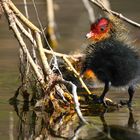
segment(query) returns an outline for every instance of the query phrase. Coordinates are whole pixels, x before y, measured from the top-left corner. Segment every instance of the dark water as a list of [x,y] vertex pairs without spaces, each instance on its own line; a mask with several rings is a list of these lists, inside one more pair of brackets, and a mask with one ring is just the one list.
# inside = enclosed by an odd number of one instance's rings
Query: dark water
[[[53,113],[51,114],[35,112],[31,105],[25,104],[21,101],[18,106],[11,106],[8,101],[10,97],[12,97],[15,91],[19,84],[18,73],[18,50],[19,46],[11,31],[9,31],[7,21],[3,15],[0,21],[0,139],[10,140],[17,139],[35,139],[35,137],[45,137],[51,140],[68,139],[76,139],[105,140],[109,139],[120,140],[139,140],[140,138],[140,91],[138,88],[134,100],[133,112],[131,114],[126,107],[110,112],[97,116],[91,111],[90,115],[85,114],[85,118],[90,122],[90,125],[86,125],[82,126],[80,125],[76,114],[72,113],[68,114],[57,114]],[[85,35],[89,28],[89,22],[87,18],[87,14],[80,0],[55,0],[56,6],[56,12],[57,30],[59,34],[59,46],[57,49],[58,51],[63,52],[69,53],[75,51],[85,43]],[[128,17],[140,23],[140,1],[138,0],[115,0],[111,1],[111,8],[122,13]],[[127,99],[127,91],[113,90],[107,96],[115,101],[119,101],[121,99]],[[46,19],[45,2],[42,0],[36,0],[40,16],[44,27],[46,24]],[[130,26],[130,33],[136,41],[136,46],[139,47],[140,41],[140,29]],[[37,25],[38,25],[37,21],[35,17],[33,8],[32,4],[29,0],[29,8],[32,21]],[[22,1],[17,0],[13,0],[22,11],[23,9]]]

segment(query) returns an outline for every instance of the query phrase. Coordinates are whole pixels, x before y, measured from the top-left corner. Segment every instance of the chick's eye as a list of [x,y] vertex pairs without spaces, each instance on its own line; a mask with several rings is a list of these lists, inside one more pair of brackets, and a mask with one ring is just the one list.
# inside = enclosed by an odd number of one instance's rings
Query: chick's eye
[[100,29],[102,31],[104,31],[106,28],[106,26],[101,26]]

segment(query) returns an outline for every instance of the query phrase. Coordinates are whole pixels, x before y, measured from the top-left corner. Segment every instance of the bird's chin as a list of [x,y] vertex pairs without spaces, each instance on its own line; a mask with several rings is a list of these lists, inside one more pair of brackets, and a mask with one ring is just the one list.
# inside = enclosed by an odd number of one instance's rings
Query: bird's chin
[[86,38],[88,39],[93,37],[94,35],[94,34],[91,30],[90,32],[86,34]]

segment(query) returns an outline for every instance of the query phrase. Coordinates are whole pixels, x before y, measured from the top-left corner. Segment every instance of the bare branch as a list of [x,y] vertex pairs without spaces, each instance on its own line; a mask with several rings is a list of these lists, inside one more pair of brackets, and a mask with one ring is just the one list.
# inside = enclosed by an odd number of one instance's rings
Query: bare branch
[[3,13],[3,10],[1,0],[0,3],[0,19]]
[[82,0],[85,7],[88,12],[90,22],[93,23],[95,20],[95,16],[94,11],[89,2],[89,0]]
[[[69,66],[72,70],[81,83],[83,87],[84,87],[88,94],[94,94],[90,92],[90,91],[82,79],[79,75],[79,74],[72,65],[70,61],[65,57],[62,58],[65,60],[65,61]],[[105,97],[105,100],[111,102],[112,104],[112,100],[108,98]]]
[[9,7],[8,8],[7,2],[3,1],[3,6],[6,13],[8,17],[8,19],[10,23],[10,25],[16,36],[18,41],[19,41],[19,45],[20,44],[23,51],[27,56],[29,61],[29,62],[34,70],[39,82],[40,82],[41,85],[44,85],[44,77],[39,73],[37,65],[35,64],[29,52],[23,39],[21,36],[21,35],[18,29],[14,20],[14,17],[12,12]]
[[47,7],[46,5],[47,9],[47,14],[48,22],[47,31],[50,37],[50,43],[52,47],[57,47],[58,44],[55,32],[55,28],[56,24],[55,25],[54,11],[54,4],[53,0],[46,0]]
[[66,54],[55,52],[53,50],[53,52],[50,50],[44,49],[44,52],[48,54],[54,55],[60,57],[64,58],[63,57],[74,59],[74,60],[79,58],[82,57],[82,54],[73,55],[69,55],[68,53],[68,55]]
[[29,38],[29,39],[34,46],[37,47],[36,42],[32,36],[23,26],[18,19],[14,16],[15,17],[15,21],[18,26],[24,35],[28,38]]
[[109,0],[97,0],[97,1],[102,3],[107,9],[111,9]]
[[[77,58],[82,56],[82,54],[77,55],[73,56],[75,55],[68,55],[55,52],[53,52],[54,55],[55,54],[57,56],[62,57],[71,69],[79,80],[82,86],[84,87],[88,94],[94,94],[92,93],[91,93],[87,86],[86,85],[83,80],[79,75],[79,74],[68,59],[69,58],[73,58],[71,57]],[[52,54],[52,52],[52,51],[44,49],[45,52],[49,54]],[[112,100],[108,98],[106,98],[104,99],[110,102],[112,102]]]
[[44,69],[46,75],[50,75],[52,72],[52,70],[51,70],[47,60],[47,56],[46,58],[44,51],[43,46],[40,35],[37,31],[35,34],[36,34],[36,38],[39,52],[42,62]]
[[[32,53],[33,59],[37,65],[37,58],[35,49],[36,45],[36,41],[35,40],[32,44]],[[25,14],[27,18],[28,20],[29,18],[28,9],[27,4],[27,0],[24,0],[24,4]],[[31,36],[32,36],[32,33],[30,28],[28,28],[28,31]],[[34,41],[33,37],[30,39],[33,39]]]
[[58,95],[61,97],[64,102],[68,103],[68,102],[64,96],[64,92],[60,86],[56,85],[55,87]]
[[70,67],[74,73],[81,83],[83,87],[84,87],[88,94],[91,94],[90,90],[88,89],[86,85],[82,79],[79,75],[79,74],[72,65],[70,61],[65,57],[62,58],[65,60],[65,61]]
[[5,0],[7,4],[9,4],[10,7],[16,14],[21,20],[21,22],[22,20],[24,24],[25,24],[31,29],[38,32],[42,32],[40,30],[27,19],[16,7],[11,0],[7,1],[8,0]]
[[80,108],[80,104],[78,100],[77,90],[77,86],[70,81],[67,81],[63,79],[64,80],[59,81],[65,84],[70,85],[72,88],[72,92],[75,105],[75,109],[78,116],[83,123],[88,124],[88,123],[84,118],[81,112]]
[[139,27],[140,29],[140,24],[136,22],[134,22],[134,21],[127,18],[120,13],[118,13],[109,9],[106,7],[100,2],[96,0],[88,0],[90,1],[103,10],[118,17],[130,24],[136,27]]

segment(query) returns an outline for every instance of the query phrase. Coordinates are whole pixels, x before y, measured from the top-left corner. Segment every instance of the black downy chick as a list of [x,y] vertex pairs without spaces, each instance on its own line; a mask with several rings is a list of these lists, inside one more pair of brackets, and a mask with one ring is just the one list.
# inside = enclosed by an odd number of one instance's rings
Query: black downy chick
[[91,31],[87,34],[87,38],[91,39],[93,43],[88,46],[85,52],[85,58],[83,64],[83,68],[81,72],[82,75],[86,70],[92,70],[95,74],[97,78],[105,84],[103,92],[99,98],[98,103],[103,103],[106,107],[106,103],[104,99],[104,98],[109,89],[110,85],[114,86],[115,87],[120,87],[128,85],[129,86],[128,91],[129,95],[129,99],[126,103],[130,108],[132,101],[133,95],[135,91],[134,87],[138,79],[140,72],[140,68],[139,66],[140,62],[140,58],[138,52],[128,44],[126,43],[122,37],[126,33],[121,28],[121,23],[119,23],[120,21],[115,16],[113,20],[103,17],[99,19],[96,22],[91,25]]

